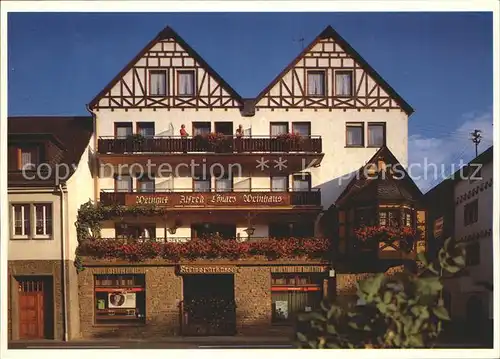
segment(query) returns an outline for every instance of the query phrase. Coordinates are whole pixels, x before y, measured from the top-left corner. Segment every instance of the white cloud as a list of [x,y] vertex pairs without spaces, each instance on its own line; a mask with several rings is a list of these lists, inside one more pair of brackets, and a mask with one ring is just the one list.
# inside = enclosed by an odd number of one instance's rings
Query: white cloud
[[479,146],[478,152],[481,153],[493,144],[493,119],[491,111],[486,113],[467,113],[462,116],[463,122],[453,131],[446,135],[438,137],[427,137],[421,134],[409,136],[408,145],[410,167],[409,172],[412,177],[423,192],[427,191],[436,185],[459,168],[463,164],[468,162],[475,157],[475,147],[470,139],[470,133],[476,129],[481,130],[482,140]]

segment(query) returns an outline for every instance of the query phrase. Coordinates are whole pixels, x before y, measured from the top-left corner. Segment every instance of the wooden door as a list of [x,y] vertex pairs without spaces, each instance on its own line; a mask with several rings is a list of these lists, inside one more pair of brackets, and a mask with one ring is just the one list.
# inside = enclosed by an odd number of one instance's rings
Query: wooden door
[[45,313],[45,284],[43,279],[37,279],[32,278],[28,279],[23,279],[19,280],[19,339],[41,339],[45,338],[45,323],[44,319]]

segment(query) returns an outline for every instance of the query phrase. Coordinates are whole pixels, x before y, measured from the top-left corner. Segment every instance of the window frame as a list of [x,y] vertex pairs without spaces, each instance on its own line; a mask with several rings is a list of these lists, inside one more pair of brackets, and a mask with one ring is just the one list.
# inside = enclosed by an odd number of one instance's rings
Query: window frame
[[[270,178],[270,192],[276,192],[278,193],[289,192],[290,187],[289,180],[289,176],[282,176],[284,175],[279,176],[275,176],[271,175]],[[285,190],[283,191],[274,191],[273,188],[273,178],[284,178],[285,180]]]
[[[368,122],[366,128],[367,126],[367,132],[366,147],[371,148],[379,148],[385,146],[387,140],[386,135],[387,127],[385,122]],[[382,127],[383,135],[383,139],[382,144],[378,145],[379,144],[370,144],[370,127]]]
[[[11,239],[30,239],[32,236],[32,230],[33,224],[31,216],[32,208],[31,203],[19,202],[11,202],[10,205],[11,218],[10,222],[11,226]],[[24,233],[20,235],[16,234],[16,227],[15,225],[16,221],[16,217],[15,206],[21,206],[22,209],[21,214],[22,212],[21,227],[23,232],[25,232],[25,228],[24,223],[26,215],[25,212],[25,208],[28,207],[28,212],[27,219],[28,223],[29,233]]]
[[[118,174],[114,174],[114,190],[115,192],[124,193],[129,193],[134,192],[134,177],[129,174],[123,175]],[[130,184],[130,188],[129,191],[126,192],[122,191],[119,190],[118,186],[119,176],[121,179],[122,175],[124,177],[128,177],[130,181],[129,184]]]
[[41,150],[40,145],[34,144],[29,145],[21,145],[17,146],[17,162],[18,166],[17,167],[19,171],[23,170],[22,158],[23,152],[29,152],[31,155],[31,162],[29,167],[24,170],[29,171],[34,171],[39,165],[41,161],[40,156],[41,158]]
[[[364,148],[365,146],[365,123],[363,122],[346,122],[345,133],[345,147],[348,148]],[[348,144],[348,134],[349,128],[361,128],[361,144],[359,145]]]
[[208,127],[208,133],[211,133],[212,131],[212,126],[210,121],[196,121],[192,122],[192,135],[195,136],[199,135],[200,134],[195,134],[195,129],[200,128],[204,128]]
[[[305,172],[303,173],[293,174],[292,177],[292,191],[295,192],[311,192],[312,188],[312,176],[310,172]],[[301,190],[297,190],[296,186],[295,185],[296,178],[300,178],[299,177],[301,178],[300,182],[307,182],[307,191]]]
[[[33,203],[33,208],[32,212],[33,218],[33,224],[34,228],[33,237],[35,239],[49,239],[53,236],[54,226],[53,206],[52,203],[46,202],[40,202],[38,203]],[[37,218],[36,207],[38,206],[43,206],[44,210],[44,216],[43,220],[45,229],[44,234],[37,234]],[[46,207],[49,206],[50,216],[50,225],[51,233],[47,233],[47,212]]]
[[133,134],[133,122],[123,122],[118,121],[120,122],[114,122],[114,137],[117,139],[126,139],[129,135],[128,135],[125,137],[118,137],[118,128],[121,127],[125,127],[130,128],[130,135],[134,135]]
[[[151,121],[138,121],[140,122],[136,122],[136,134],[141,135],[146,138],[154,138],[155,136],[155,122]],[[149,136],[142,135],[140,132],[140,129],[142,129],[142,126],[148,127],[146,126],[151,126],[150,128],[154,129],[153,130],[153,135]]]
[[[181,70],[177,70],[177,96],[180,97],[195,97],[197,94],[197,90],[196,71],[193,69],[183,69]],[[192,75],[192,81],[193,93],[189,94],[182,94],[180,90],[180,79],[181,75],[188,74],[188,73]]]
[[269,135],[272,137],[276,137],[280,135],[273,135],[272,132],[273,125],[286,125],[286,132],[284,133],[289,133],[289,122],[283,121],[271,121],[269,127]]
[[301,135],[299,136],[306,137],[311,137],[311,122],[303,121],[298,121],[296,122],[292,122],[292,132],[295,133],[296,133],[295,128],[296,125],[304,125],[308,127],[308,134],[306,135]]
[[[169,89],[168,82],[169,84],[168,77],[168,70],[166,69],[149,69],[148,74],[148,78],[149,84],[148,88],[149,92],[148,93],[150,97],[165,97],[169,96]],[[161,73],[165,75],[164,81],[165,93],[163,94],[154,94],[152,90],[152,75],[154,74],[158,74]]]
[[[334,97],[339,98],[350,98],[354,96],[354,71],[352,70],[335,70],[333,75],[334,79]],[[338,94],[337,83],[337,75],[344,75],[349,73],[350,77],[350,94],[346,95]]]
[[[306,73],[306,92],[308,97],[319,98],[323,98],[327,96],[328,90],[327,92],[326,70],[319,69],[316,69],[312,70],[307,70]],[[321,94],[313,94],[309,93],[309,84],[310,78],[309,80],[309,75],[318,75],[319,73],[322,77],[323,87],[323,93]]]
[[477,198],[469,202],[464,205],[464,219],[463,217],[464,226],[466,227],[473,224],[478,222],[479,214],[478,216],[479,207],[478,203],[478,199]]

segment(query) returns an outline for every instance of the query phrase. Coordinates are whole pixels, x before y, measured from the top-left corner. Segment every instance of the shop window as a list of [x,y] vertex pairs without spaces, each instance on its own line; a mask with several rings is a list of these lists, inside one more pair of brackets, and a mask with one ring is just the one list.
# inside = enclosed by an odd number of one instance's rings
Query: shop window
[[291,324],[295,321],[298,314],[304,312],[309,312],[315,310],[319,306],[323,296],[322,290],[323,280],[322,275],[316,273],[306,274],[299,274],[277,273],[271,275],[272,320],[274,324]]
[[112,324],[116,325],[125,324],[141,324],[145,323],[145,275],[96,275],[94,292],[95,294],[95,324]]

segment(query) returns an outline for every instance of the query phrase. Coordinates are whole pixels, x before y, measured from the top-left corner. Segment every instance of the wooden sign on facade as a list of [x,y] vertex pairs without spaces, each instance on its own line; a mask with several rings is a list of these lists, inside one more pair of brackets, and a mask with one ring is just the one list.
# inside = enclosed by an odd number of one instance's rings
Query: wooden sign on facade
[[279,193],[247,192],[233,193],[181,193],[149,194],[126,194],[125,205],[153,205],[169,207],[185,207],[189,208],[196,207],[204,208],[209,207],[236,207],[245,206],[258,207],[281,206],[291,206],[290,195],[287,193]]
[[180,265],[179,268],[179,274],[233,274],[237,272],[237,266],[192,266]]

